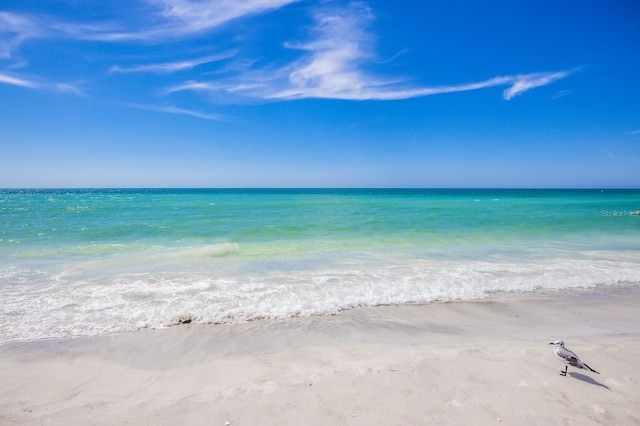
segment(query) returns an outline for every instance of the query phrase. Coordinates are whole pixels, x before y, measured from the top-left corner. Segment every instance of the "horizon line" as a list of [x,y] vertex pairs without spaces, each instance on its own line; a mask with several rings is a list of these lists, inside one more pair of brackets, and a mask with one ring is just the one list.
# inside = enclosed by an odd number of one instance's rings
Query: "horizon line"
[[262,187],[258,186],[221,187],[211,186],[176,187],[168,186],[163,187],[147,186],[126,186],[66,187],[62,186],[58,187],[28,187],[0,187],[0,191],[24,191],[28,190],[43,191],[66,190],[80,190],[84,191],[99,190],[587,190],[640,190],[640,186],[612,186],[594,187],[590,186],[524,187],[519,187],[479,186],[475,187],[455,186],[450,187],[436,186],[361,186],[307,186],[303,187],[287,186],[266,186]]

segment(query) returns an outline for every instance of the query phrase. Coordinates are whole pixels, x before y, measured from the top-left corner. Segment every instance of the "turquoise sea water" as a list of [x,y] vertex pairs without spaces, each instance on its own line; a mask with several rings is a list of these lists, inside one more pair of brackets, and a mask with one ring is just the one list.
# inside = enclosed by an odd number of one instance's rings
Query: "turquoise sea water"
[[0,190],[0,341],[108,333],[154,327],[166,327],[188,318],[198,324],[335,313],[351,307],[482,298],[493,292],[534,292],[562,289],[640,285],[640,215],[633,214],[640,209],[640,190],[266,190]]

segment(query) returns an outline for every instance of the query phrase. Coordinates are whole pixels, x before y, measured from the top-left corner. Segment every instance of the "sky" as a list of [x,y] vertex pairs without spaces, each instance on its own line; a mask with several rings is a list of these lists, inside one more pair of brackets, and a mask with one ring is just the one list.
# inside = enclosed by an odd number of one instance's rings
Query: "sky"
[[438,1],[246,0],[3,0],[0,4],[0,188],[151,187],[502,187],[640,188],[640,4],[635,0]]

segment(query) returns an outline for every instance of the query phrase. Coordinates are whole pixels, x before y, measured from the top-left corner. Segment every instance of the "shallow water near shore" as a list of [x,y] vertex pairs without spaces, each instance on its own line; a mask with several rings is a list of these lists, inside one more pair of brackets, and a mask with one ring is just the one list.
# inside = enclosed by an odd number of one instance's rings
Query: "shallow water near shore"
[[380,305],[480,299],[501,292],[537,294],[552,291],[591,288],[606,292],[620,286],[634,287],[640,285],[640,216],[633,214],[640,205],[640,191],[634,190],[28,190],[2,190],[0,200],[0,341],[98,335],[150,328],[164,328],[186,321],[193,323],[223,323],[331,314],[354,308]]

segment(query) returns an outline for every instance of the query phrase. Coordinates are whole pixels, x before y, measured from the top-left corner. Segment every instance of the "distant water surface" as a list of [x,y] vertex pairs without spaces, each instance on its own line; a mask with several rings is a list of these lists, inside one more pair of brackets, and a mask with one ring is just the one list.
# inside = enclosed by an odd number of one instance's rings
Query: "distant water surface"
[[536,292],[560,289],[603,288],[640,285],[640,215],[640,190],[460,190],[368,189],[144,190],[0,190],[0,341],[109,333],[153,327],[163,328],[187,319],[200,324],[307,315],[330,314],[360,306],[484,298],[492,292]]

